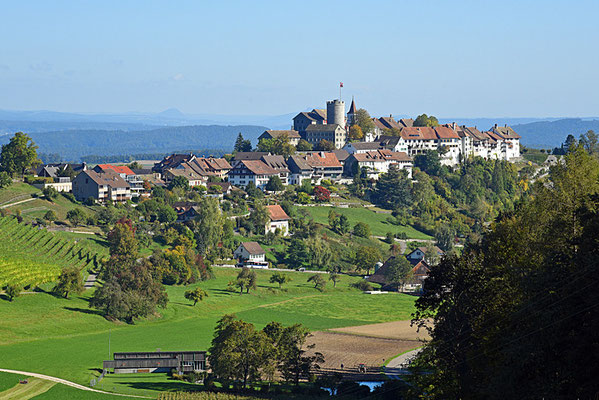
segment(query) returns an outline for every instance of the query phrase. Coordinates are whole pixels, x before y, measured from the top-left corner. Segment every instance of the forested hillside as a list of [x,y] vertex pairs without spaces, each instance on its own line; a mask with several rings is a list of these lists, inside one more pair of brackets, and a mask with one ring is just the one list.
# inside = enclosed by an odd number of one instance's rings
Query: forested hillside
[[532,187],[532,196],[512,212],[504,213],[479,242],[471,241],[460,256],[450,255],[432,269],[424,287],[424,294],[417,302],[417,319],[431,329],[432,339],[418,359],[417,365],[430,373],[417,376],[418,385],[428,399],[538,399],[595,398],[598,392],[599,357],[598,353],[599,307],[598,277],[599,263],[599,162],[580,146],[565,156],[565,162],[552,167],[547,182],[539,182]]
[[[101,130],[82,130],[76,129],[64,131],[44,132],[31,133],[31,137],[39,147],[38,153],[45,153],[60,154],[64,160],[79,161],[83,156],[94,155],[106,156],[128,154],[153,153],[164,153],[189,149],[231,149],[239,132],[248,139],[255,141],[258,136],[268,128],[259,126],[244,125],[236,126],[221,126],[217,125],[205,126],[196,126],[166,127],[152,130],[134,131],[115,130],[111,131]],[[9,135],[0,138],[0,144],[8,143]]]
[[577,118],[571,118],[567,119],[562,119],[555,121],[542,121],[516,125],[512,126],[515,131],[522,136],[521,143],[527,146],[539,148],[550,148],[559,147],[565,137],[571,134],[577,137],[582,134],[590,130],[599,131],[599,120],[585,120]]

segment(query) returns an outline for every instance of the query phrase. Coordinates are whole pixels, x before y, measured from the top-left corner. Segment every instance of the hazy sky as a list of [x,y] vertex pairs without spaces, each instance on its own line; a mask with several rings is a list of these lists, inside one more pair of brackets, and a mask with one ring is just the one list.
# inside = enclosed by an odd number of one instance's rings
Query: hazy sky
[[418,1],[109,1],[22,1],[0,2],[0,109],[96,112],[157,111],[175,107],[186,113],[249,114],[275,115],[324,106],[325,100],[338,97],[338,82],[344,81],[343,98],[349,102],[354,94],[359,105],[376,115],[429,113],[442,117],[594,116],[599,114],[599,1],[505,1],[422,0]]

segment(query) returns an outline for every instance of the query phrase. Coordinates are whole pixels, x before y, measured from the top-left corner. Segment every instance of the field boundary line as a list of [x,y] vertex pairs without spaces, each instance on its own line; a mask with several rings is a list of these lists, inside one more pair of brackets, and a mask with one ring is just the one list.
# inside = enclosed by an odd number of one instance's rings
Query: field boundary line
[[124,397],[145,398],[151,398],[151,397],[136,395],[130,395],[118,393],[103,391],[91,388],[60,378],[41,374],[23,371],[0,368],[0,372],[11,373],[13,374],[24,375],[46,380],[72,387],[77,389],[99,393]]

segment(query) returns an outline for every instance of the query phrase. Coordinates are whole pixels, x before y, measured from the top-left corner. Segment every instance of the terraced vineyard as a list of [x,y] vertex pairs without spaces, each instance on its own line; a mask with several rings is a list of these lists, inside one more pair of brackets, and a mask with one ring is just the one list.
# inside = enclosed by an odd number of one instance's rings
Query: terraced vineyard
[[8,285],[27,286],[33,287],[56,279],[64,267],[76,267],[81,270],[97,267],[99,257],[95,252],[84,246],[73,241],[58,237],[47,230],[22,223],[18,223],[14,217],[0,217],[0,288]]

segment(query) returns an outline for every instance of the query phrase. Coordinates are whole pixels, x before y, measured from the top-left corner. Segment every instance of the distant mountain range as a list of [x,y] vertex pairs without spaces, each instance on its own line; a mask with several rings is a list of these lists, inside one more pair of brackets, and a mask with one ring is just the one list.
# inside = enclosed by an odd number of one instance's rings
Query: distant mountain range
[[[41,153],[58,153],[65,159],[74,161],[89,155],[107,156],[148,153],[163,153],[184,149],[197,149],[230,151],[239,132],[256,144],[257,137],[266,129],[290,129],[295,113],[271,116],[259,115],[227,115],[205,114],[190,115],[173,108],[159,113],[67,113],[48,111],[14,111],[0,110],[0,144],[5,143],[15,131],[29,132],[40,148]],[[476,126],[483,131],[496,124],[510,124],[522,137],[522,143],[530,147],[549,148],[559,146],[568,134],[580,135],[590,129],[599,131],[599,119],[561,118],[438,118],[441,123],[456,122],[461,125]],[[406,115],[395,115],[396,118],[410,117]]]

